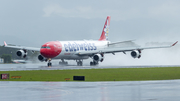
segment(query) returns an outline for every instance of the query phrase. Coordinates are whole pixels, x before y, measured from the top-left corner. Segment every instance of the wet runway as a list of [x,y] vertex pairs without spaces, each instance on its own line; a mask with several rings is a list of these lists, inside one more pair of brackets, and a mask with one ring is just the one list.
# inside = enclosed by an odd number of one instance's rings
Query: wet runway
[[0,71],[10,71],[25,70],[56,70],[71,69],[97,69],[112,68],[143,68],[158,67],[180,67],[179,65],[167,66],[169,65],[157,65],[151,66],[147,65],[146,67],[146,65],[142,66],[143,65],[137,66],[100,66],[102,65],[96,66],[92,66],[86,65],[82,66],[70,65],[65,66],[61,65],[54,65],[51,67],[47,67],[46,64],[34,64],[30,63],[28,64],[0,64]]
[[136,81],[108,82],[13,82],[1,81],[0,84],[0,99],[3,101],[173,101],[179,101],[180,99],[180,80],[167,80],[163,81]]
[[[159,81],[126,81],[104,82],[22,82],[4,81],[0,81],[0,99],[3,101],[58,101],[171,101],[169,100],[178,101],[180,100],[180,80],[161,80]],[[75,69],[80,69],[111,68],[139,68],[160,67],[172,67],[170,66],[72,66],[74,65],[63,66],[55,65],[50,68],[43,64],[0,64],[0,71],[29,70],[52,70]],[[180,66],[175,66],[178,67]]]

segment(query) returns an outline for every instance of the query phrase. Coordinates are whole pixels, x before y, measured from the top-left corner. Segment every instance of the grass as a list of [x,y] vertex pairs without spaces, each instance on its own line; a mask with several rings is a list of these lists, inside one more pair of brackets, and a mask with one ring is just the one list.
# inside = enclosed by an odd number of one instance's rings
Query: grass
[[[70,81],[73,81],[73,76],[85,76],[85,81],[127,81],[133,81],[152,80],[165,80],[176,79],[180,79],[180,67],[162,67],[158,68],[126,68],[100,69],[88,69],[70,70],[39,70],[21,71],[0,71],[0,74],[7,73],[11,74],[8,80],[0,80],[1,81],[65,81],[65,78],[70,78]],[[12,79],[11,76],[21,76],[21,79]]]

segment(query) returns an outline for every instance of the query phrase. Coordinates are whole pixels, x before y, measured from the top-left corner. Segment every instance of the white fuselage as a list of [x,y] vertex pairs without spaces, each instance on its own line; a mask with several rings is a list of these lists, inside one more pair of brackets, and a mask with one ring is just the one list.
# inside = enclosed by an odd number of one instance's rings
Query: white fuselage
[[86,40],[84,41],[60,41],[61,45],[62,45],[62,49],[61,53],[57,56],[56,55],[55,59],[72,59],[76,60],[81,59],[87,59],[90,57],[86,55],[84,56],[80,56],[75,53],[83,52],[87,52],[87,51],[91,52],[106,48],[109,41],[88,41],[90,40],[86,41]]

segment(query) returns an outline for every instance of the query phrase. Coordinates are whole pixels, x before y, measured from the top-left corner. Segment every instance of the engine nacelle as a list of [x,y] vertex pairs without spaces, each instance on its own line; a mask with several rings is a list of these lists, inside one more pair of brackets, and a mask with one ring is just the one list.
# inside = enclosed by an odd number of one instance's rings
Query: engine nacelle
[[27,54],[27,51],[25,50],[19,50],[16,52],[17,56],[18,56],[22,58],[26,58]]
[[135,50],[131,52],[131,56],[134,58],[140,58],[141,56],[141,50]]
[[97,62],[99,61],[102,62],[104,58],[104,55],[102,54],[96,54],[93,56],[93,60]]
[[39,61],[44,62],[42,61],[46,61],[48,60],[41,55],[38,56]]

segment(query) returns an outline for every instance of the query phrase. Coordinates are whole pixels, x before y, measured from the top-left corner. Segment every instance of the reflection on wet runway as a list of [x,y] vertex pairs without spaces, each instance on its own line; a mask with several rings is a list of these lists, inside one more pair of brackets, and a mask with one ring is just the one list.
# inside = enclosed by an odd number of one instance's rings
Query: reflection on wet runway
[[[129,81],[107,82],[22,82],[4,81],[0,81],[0,99],[3,101],[25,101],[23,100],[30,101],[65,101],[121,101],[147,101],[151,100],[160,101],[168,101],[172,100],[175,101],[179,101],[180,99],[179,95],[180,93],[180,80],[166,80],[162,81]],[[107,68],[139,68],[160,67],[172,67],[170,66],[75,66],[71,65],[65,66],[54,65],[50,68],[46,66],[43,64],[0,64],[0,71],[29,70],[52,70],[75,69],[89,69],[102,68],[100,69]],[[176,67],[180,67],[180,66],[176,66]]]
[[166,65],[162,65],[148,66],[104,66],[98,65],[100,66],[96,65],[98,66],[91,66],[87,65],[83,66],[69,65],[65,66],[61,65],[54,65],[51,67],[47,67],[46,64],[0,64],[0,71],[9,71],[24,70],[56,70],[71,69],[94,69],[101,68],[99,69],[110,68],[142,68],[157,67],[180,67],[179,65],[170,66]]
[[165,80],[163,81],[131,81],[109,82],[14,82],[10,81],[6,82],[1,81],[0,84],[0,90],[1,88],[0,96],[1,94],[0,99],[3,101],[56,101],[147,101],[151,100],[160,101],[168,101],[172,100],[175,101],[179,101],[180,99],[179,95],[180,93],[180,80]]

